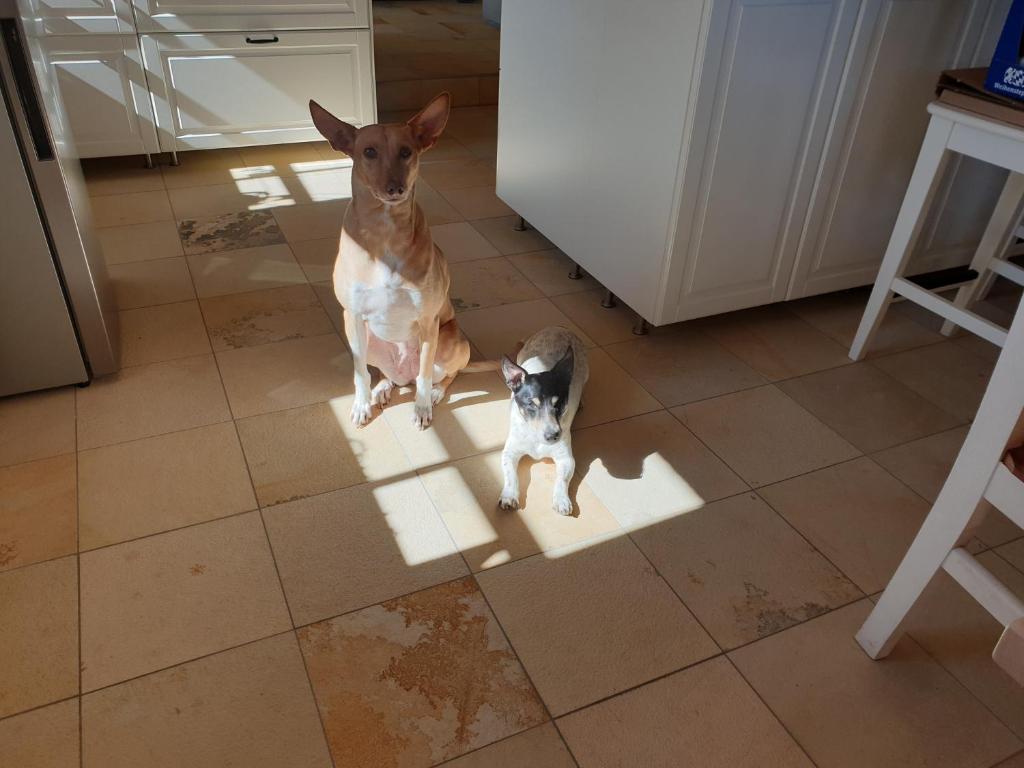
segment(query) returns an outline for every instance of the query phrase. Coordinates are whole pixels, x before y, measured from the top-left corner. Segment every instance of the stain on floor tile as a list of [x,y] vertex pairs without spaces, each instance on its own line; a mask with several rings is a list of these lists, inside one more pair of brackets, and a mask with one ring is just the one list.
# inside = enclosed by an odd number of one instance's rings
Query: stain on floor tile
[[190,255],[285,243],[285,239],[272,213],[265,211],[244,211],[207,218],[180,220],[178,230],[186,254]]
[[337,768],[406,768],[433,765],[543,722],[545,710],[472,579],[462,579],[301,629],[298,634]]

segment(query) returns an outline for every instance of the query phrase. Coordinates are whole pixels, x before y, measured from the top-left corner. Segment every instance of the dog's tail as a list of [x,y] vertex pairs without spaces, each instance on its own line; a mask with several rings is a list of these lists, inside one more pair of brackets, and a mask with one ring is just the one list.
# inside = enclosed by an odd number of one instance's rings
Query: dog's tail
[[460,372],[467,373],[478,373],[496,371],[501,369],[501,360],[487,360],[485,361],[472,361],[464,367],[460,369]]

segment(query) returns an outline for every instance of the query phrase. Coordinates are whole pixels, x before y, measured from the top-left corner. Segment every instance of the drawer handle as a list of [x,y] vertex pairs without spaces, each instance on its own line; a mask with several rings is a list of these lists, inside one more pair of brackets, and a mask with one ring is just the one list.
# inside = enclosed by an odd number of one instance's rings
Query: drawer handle
[[255,37],[247,36],[245,39],[248,44],[270,44],[279,42],[279,37],[276,35],[272,35],[268,37]]

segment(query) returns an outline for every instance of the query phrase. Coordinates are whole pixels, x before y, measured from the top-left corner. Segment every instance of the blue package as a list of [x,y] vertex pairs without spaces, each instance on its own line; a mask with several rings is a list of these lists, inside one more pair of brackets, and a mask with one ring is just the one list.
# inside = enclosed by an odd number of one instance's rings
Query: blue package
[[1014,0],[1009,12],[996,48],[986,79],[985,88],[993,92],[1017,100],[1024,100],[1024,0]]

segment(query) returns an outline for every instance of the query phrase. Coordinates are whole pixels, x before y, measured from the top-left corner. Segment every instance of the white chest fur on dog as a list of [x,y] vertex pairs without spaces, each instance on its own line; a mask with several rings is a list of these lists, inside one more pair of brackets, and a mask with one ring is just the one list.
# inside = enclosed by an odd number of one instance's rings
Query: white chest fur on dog
[[378,261],[369,275],[361,281],[353,281],[348,287],[347,303],[342,303],[357,316],[366,320],[369,330],[378,338],[396,343],[415,341],[418,336],[417,324],[423,312],[423,292],[420,288],[405,281],[399,273],[390,269],[383,261]]
[[[513,390],[509,434],[502,454],[503,488],[498,505],[504,509],[516,509],[519,503],[518,465],[523,456],[539,459],[553,459],[556,466],[556,479],[553,495],[553,507],[560,515],[572,514],[572,502],[568,494],[568,485],[575,469],[571,443],[571,425],[580,404],[582,395],[589,373],[585,347],[578,337],[567,329],[555,326],[543,329],[526,340],[517,357],[517,366],[506,365],[514,377],[526,374],[519,385],[506,373],[506,381]],[[565,379],[559,379],[558,395],[552,397],[554,382],[540,382],[537,375],[553,373],[571,348],[572,366],[568,387],[563,390]],[[567,398],[565,403],[558,402],[561,397]],[[524,407],[531,409],[524,414]]]

